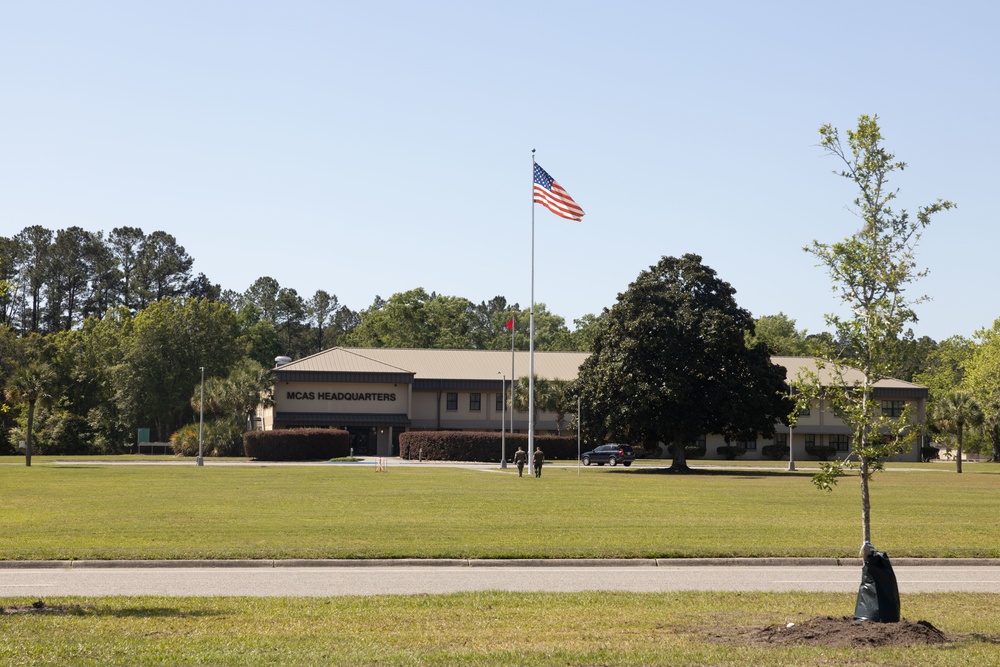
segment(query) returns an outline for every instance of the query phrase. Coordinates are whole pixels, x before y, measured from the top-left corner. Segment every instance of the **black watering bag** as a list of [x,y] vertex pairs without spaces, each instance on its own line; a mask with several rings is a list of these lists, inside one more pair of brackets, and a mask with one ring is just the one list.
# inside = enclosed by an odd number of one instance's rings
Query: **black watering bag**
[[861,583],[858,593],[854,617],[854,621],[867,621],[887,623],[895,623],[900,621],[900,600],[896,578],[887,554],[872,549],[865,552]]

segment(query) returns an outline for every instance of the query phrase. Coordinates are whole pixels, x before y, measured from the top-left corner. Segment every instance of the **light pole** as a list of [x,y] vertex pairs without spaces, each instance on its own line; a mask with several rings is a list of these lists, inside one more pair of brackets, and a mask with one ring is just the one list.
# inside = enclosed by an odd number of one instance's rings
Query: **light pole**
[[204,392],[204,367],[200,367],[201,375],[200,400],[199,405],[199,450],[197,460],[197,466],[204,466],[203,453],[203,414]]
[[788,441],[789,451],[789,456],[788,471],[795,471],[794,450],[793,436],[794,428],[794,424],[790,422],[789,427]]
[[501,468],[506,470],[507,466],[505,448],[505,424],[506,418],[505,414],[506,394],[506,379],[502,372],[498,371],[501,376],[502,380],[501,390],[502,406],[501,431]]
[[580,474],[581,455],[582,431],[582,403],[581,398],[578,394],[578,404],[577,427],[578,453],[578,477]]

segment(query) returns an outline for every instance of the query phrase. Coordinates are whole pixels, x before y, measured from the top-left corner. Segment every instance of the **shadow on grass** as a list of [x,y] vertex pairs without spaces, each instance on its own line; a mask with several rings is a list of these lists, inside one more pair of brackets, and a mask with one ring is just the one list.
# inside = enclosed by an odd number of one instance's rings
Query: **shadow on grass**
[[793,477],[812,478],[815,473],[810,471],[767,470],[755,469],[723,468],[690,468],[686,470],[678,470],[668,467],[640,467],[636,468],[608,471],[612,474],[652,475],[681,476],[713,476],[751,478],[774,477]]
[[44,616],[65,615],[95,617],[126,618],[187,618],[206,617],[224,615],[220,612],[201,610],[192,610],[182,611],[177,608],[165,607],[140,607],[108,608],[100,605],[86,604],[63,605],[57,604],[48,604],[41,600],[37,600],[33,603],[17,605],[0,606],[0,616],[7,615],[23,615],[27,614]]

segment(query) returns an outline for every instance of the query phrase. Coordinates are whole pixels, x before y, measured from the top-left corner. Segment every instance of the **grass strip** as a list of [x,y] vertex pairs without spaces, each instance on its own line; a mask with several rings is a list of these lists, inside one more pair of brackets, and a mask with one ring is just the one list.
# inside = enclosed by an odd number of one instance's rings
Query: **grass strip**
[[904,616],[911,620],[926,620],[945,633],[950,641],[944,645],[877,648],[754,644],[738,641],[741,632],[774,624],[799,623],[818,616],[847,616],[853,609],[853,595],[792,593],[614,593],[535,594],[486,592],[433,596],[394,596],[327,598],[51,598],[36,610],[27,598],[1,598],[0,605],[13,612],[0,615],[0,664],[51,665],[478,665],[766,665],[834,664],[841,665],[943,665],[994,664],[1000,639],[1000,620],[995,613],[998,596],[985,594],[922,594],[902,596]]

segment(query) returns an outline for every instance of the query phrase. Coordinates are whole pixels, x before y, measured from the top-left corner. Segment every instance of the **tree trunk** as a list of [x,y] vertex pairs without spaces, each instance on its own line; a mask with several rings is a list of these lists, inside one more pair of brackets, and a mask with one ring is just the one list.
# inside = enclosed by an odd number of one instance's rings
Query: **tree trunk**
[[683,436],[678,432],[674,437],[674,453],[672,459],[671,471],[688,472],[690,469],[686,462],[686,457],[685,444],[683,440]]
[[956,459],[957,473],[962,473],[963,428],[963,424],[959,421],[957,431],[957,457]]
[[862,517],[863,539],[863,545],[867,544],[871,542],[871,527],[870,504],[869,483],[870,473],[867,458],[860,458],[860,465],[861,496],[862,504]]
[[32,432],[33,424],[33,418],[35,406],[35,401],[31,399],[28,403],[28,411],[25,455],[26,459],[26,467],[30,467],[31,465]]

